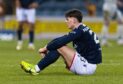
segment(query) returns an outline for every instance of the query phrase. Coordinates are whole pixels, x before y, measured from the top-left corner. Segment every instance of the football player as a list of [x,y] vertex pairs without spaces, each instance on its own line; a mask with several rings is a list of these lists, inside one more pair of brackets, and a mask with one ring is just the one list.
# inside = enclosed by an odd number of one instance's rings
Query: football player
[[120,0],[104,0],[103,8],[103,12],[104,16],[103,14],[104,20],[104,22],[102,30],[102,39],[101,44],[104,45],[109,45],[107,39],[108,41],[108,36],[109,32],[108,34],[109,29],[109,25],[111,20],[116,19],[118,23],[117,33],[117,37],[118,37],[117,43],[121,45],[122,43],[123,45],[123,34],[122,36],[123,32],[123,26],[122,15],[120,11],[118,10],[117,5],[121,5]]
[[[39,49],[39,53],[42,54],[43,54],[44,58],[39,61],[40,62],[36,64],[38,65],[33,65],[24,61],[21,62],[21,65],[22,69],[29,73],[34,74],[32,75],[37,75],[38,73],[44,69],[49,65],[55,62],[59,57],[60,56],[62,56],[65,62],[67,68],[72,72],[79,75],[90,75],[95,73],[98,63],[99,65],[102,61],[102,57],[101,48],[98,37],[96,35],[89,27],[82,23],[82,19],[83,17],[82,13],[79,10],[75,9],[71,9],[73,10],[69,10],[65,15],[66,19],[66,21],[68,28],[72,31],[67,34],[63,36],[57,38],[48,43],[45,47]],[[73,42],[73,48],[70,48],[67,44],[71,42]]]
[[22,40],[23,26],[24,23],[27,22],[29,27],[29,43],[28,48],[31,49],[35,49],[34,42],[34,26],[35,22],[36,10],[37,6],[38,8],[39,3],[35,0],[16,0],[16,13],[17,21],[19,22],[18,31],[17,29],[18,42],[16,48],[17,50],[21,50],[22,49],[22,45],[23,41]]

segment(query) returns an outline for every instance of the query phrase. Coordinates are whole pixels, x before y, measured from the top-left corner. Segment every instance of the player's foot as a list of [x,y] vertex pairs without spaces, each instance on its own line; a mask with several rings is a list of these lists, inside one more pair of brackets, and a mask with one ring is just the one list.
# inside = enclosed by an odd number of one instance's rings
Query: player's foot
[[107,46],[108,44],[109,43],[105,40],[102,40],[101,43],[102,46]]
[[30,43],[29,42],[28,49],[30,50],[34,50],[35,48],[34,44]]
[[23,41],[22,43],[22,41],[18,41],[16,48],[16,50],[21,50],[22,48]]
[[117,41],[118,46],[119,45],[123,45],[123,39],[121,39]]
[[21,67],[24,71],[33,75],[38,75],[40,73],[36,72],[35,67],[35,65],[27,63],[28,62],[22,61],[20,65],[21,65]]
[[111,43],[102,41],[101,46],[109,47],[112,46]]

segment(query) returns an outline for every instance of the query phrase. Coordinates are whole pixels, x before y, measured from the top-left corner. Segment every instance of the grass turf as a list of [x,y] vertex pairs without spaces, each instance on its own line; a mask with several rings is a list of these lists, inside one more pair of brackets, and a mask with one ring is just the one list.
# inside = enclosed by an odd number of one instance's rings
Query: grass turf
[[90,76],[82,76],[76,75],[70,72],[66,69],[62,59],[61,58],[55,63],[48,67],[44,70],[38,75],[37,76],[33,76],[24,72],[20,67],[20,62],[23,60],[35,64],[41,59],[40,55],[38,54],[38,50],[39,48],[44,46],[49,40],[36,40],[35,42],[36,46],[36,50],[32,51],[27,49],[28,41],[24,41],[24,43],[23,50],[19,51],[18,52],[15,48],[16,44],[16,41],[4,42],[6,41],[0,41],[0,84],[122,84],[123,82],[123,46],[118,46],[115,41],[111,41],[112,45],[111,47],[104,47],[102,48],[103,56],[103,62],[100,66],[99,64],[95,74]]

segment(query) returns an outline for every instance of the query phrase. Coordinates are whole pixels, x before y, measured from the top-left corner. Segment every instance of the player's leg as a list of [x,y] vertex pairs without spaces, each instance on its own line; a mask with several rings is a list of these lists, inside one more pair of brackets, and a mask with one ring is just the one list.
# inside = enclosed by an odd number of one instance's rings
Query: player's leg
[[22,40],[23,26],[23,24],[25,20],[24,14],[24,10],[20,8],[17,8],[16,11],[16,15],[18,23],[17,36],[18,42],[16,48],[18,50],[20,50],[22,47],[22,42],[23,44]]
[[65,61],[65,63],[66,63],[68,68],[70,68],[74,59],[76,51],[75,53],[75,49],[74,51],[73,49],[68,47],[69,46],[64,46],[60,48],[59,47],[58,51],[62,56]]
[[58,50],[60,54],[61,54],[65,61],[70,71],[71,71],[76,74],[82,75],[86,74],[87,75],[88,74],[89,75],[94,73],[96,69],[96,64],[92,64],[88,63],[88,62],[85,58],[81,56],[71,48],[68,47],[68,46],[64,46],[58,49]]
[[21,65],[22,69],[26,71],[27,73],[31,73],[32,75],[36,75],[41,71],[47,67],[51,64],[55,62],[56,60],[57,62],[57,60],[60,56],[59,52],[56,50],[52,51],[49,51],[45,56],[45,57],[38,62],[37,65],[35,65],[28,63],[24,61],[21,62]]
[[29,27],[29,43],[28,48],[34,50],[35,49],[34,42],[34,34],[35,36],[34,31],[34,23],[28,23]]
[[19,50],[22,48],[22,43],[23,43],[22,39],[23,27],[22,29],[23,23],[24,22],[19,22],[18,24],[19,26],[17,30],[17,37],[18,41],[16,49]]
[[118,39],[117,42],[119,45],[123,45],[123,24],[122,15],[120,11],[118,9],[117,14],[118,18],[117,19],[118,21],[117,34]]
[[[63,47],[59,49],[58,48],[58,52],[57,50],[53,51],[49,51],[45,56],[44,58],[40,60],[38,64],[36,65],[35,70],[38,72],[42,70],[48,66],[49,65],[53,63],[59,58],[61,52],[63,56],[64,60],[65,58],[65,62],[66,62],[68,67],[70,67],[74,58],[76,52],[72,49],[68,47],[64,46],[66,47]],[[32,65],[28,63],[22,61],[21,64],[21,65],[25,71],[30,72],[30,68],[32,68]],[[65,52],[64,51],[64,50],[68,52],[67,53]],[[33,68],[34,70],[34,67]]]
[[110,16],[108,11],[104,11],[104,22],[101,33],[101,39],[102,37],[101,42],[102,45],[107,45],[108,44],[107,39],[108,41],[108,33],[110,21]]
[[40,60],[38,64],[37,64],[40,70],[40,71],[44,69],[51,64],[57,61],[57,60],[60,56],[60,53],[56,50],[52,50],[54,51],[50,51],[46,54],[45,54],[44,58]]
[[28,48],[30,49],[34,49],[35,48],[34,45],[34,27],[35,23],[36,11],[35,9],[28,9],[26,15],[27,13],[27,17],[29,28],[29,44]]

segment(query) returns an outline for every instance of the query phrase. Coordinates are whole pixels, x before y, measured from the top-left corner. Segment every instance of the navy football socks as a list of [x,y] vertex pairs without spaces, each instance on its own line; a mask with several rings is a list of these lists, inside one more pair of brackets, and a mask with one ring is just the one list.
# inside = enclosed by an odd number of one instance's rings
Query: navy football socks
[[59,52],[56,50],[52,51],[50,51],[46,54],[44,58],[42,59],[41,60],[38,64],[38,66],[40,69],[41,70],[42,70],[49,65],[55,62],[60,56]]

